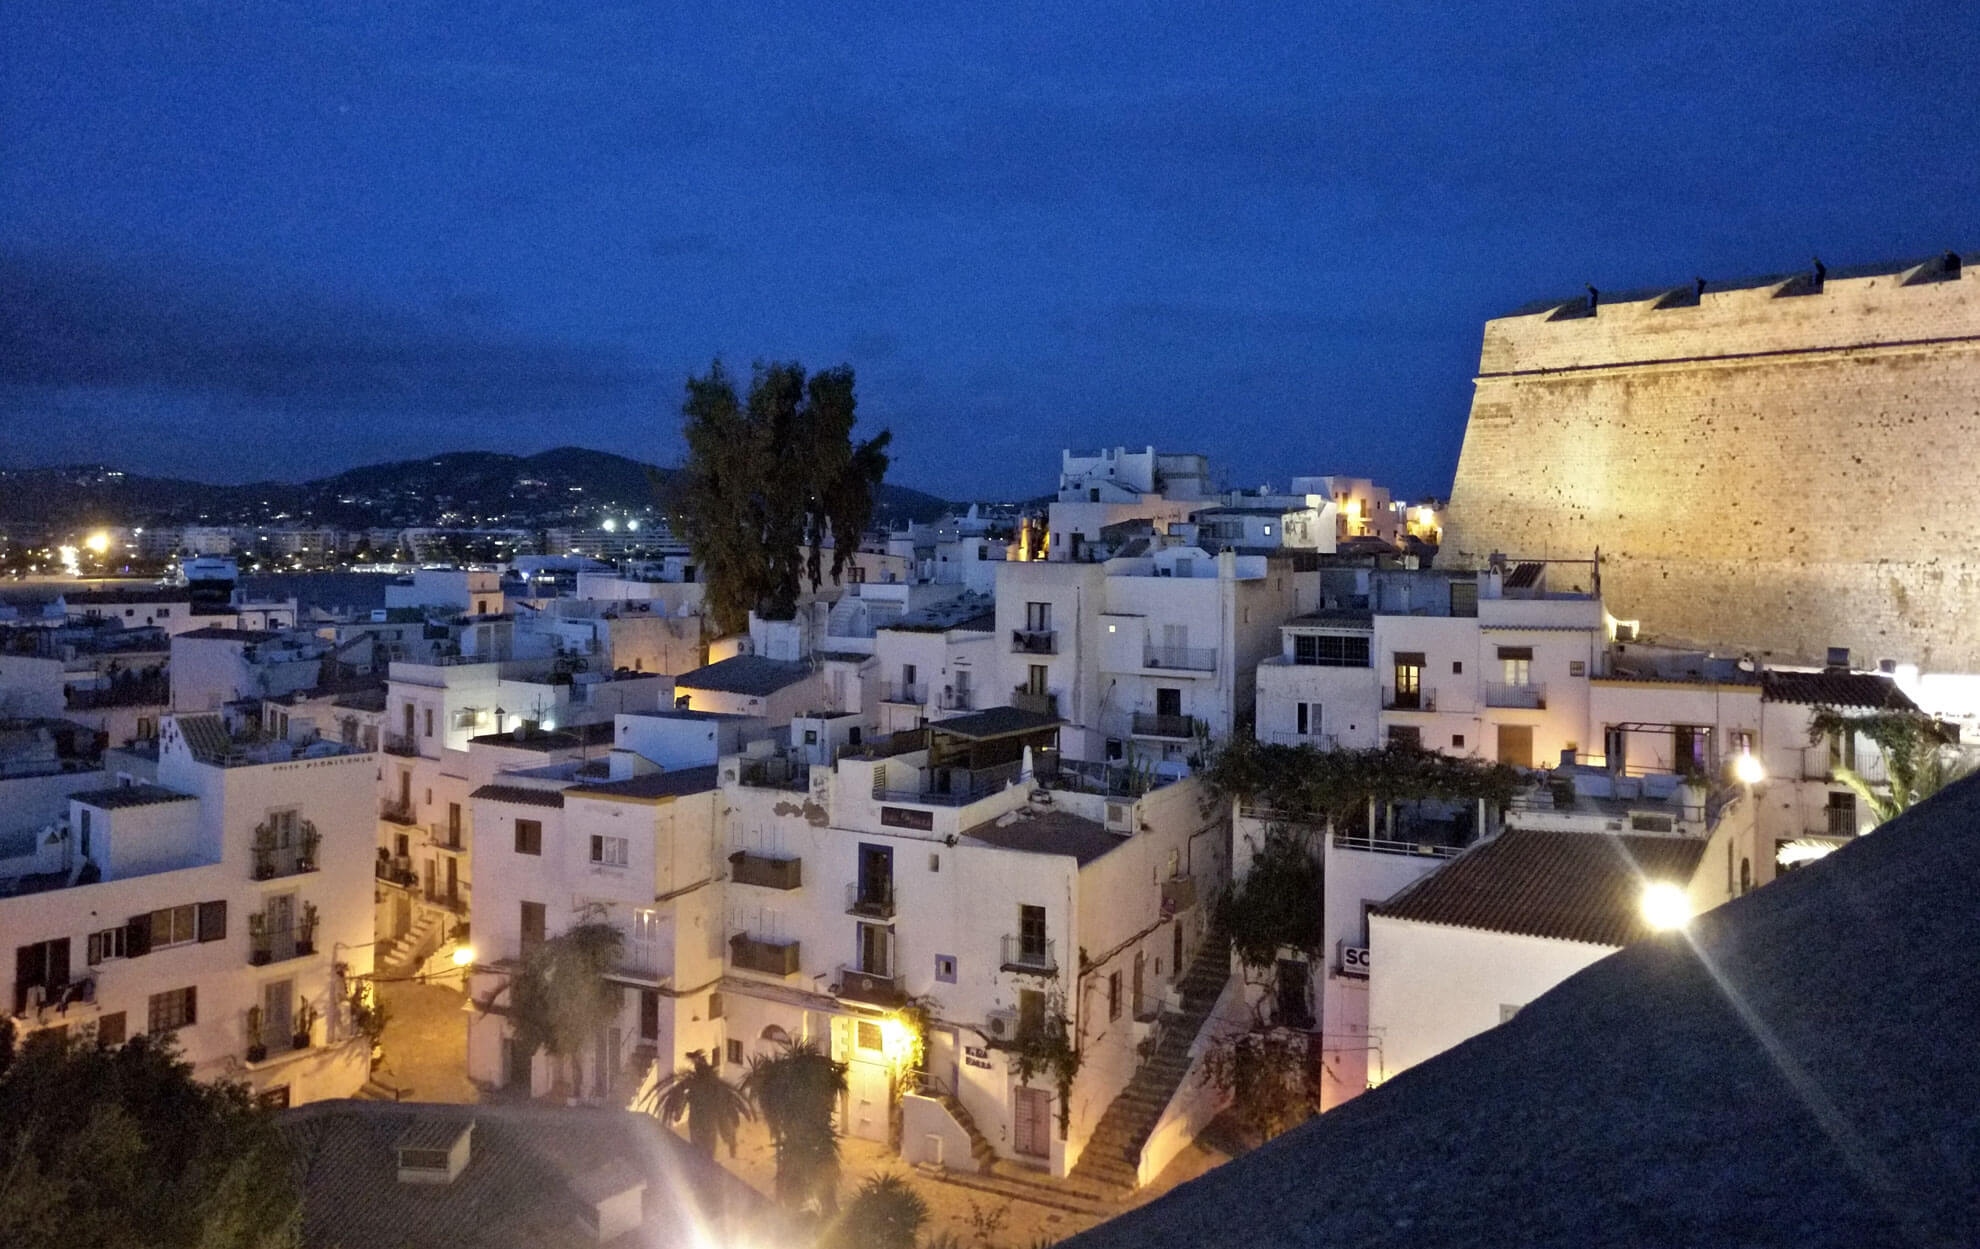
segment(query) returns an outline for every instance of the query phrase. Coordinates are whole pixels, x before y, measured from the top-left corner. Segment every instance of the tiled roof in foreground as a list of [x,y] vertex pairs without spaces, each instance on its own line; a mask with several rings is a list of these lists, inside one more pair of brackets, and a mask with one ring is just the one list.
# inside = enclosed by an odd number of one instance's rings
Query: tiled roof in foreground
[[514,804],[556,808],[564,807],[564,796],[562,791],[522,786],[490,783],[480,786],[470,794],[470,799],[484,799]]
[[1791,1246],[1795,1249],[1980,1245],[1980,1047],[1980,993],[1974,992],[1975,898],[1980,896],[1980,779],[1968,779],[1875,832],[1693,921],[1689,931],[1633,944],[1563,982],[1505,1023],[1417,1066],[1263,1147],[1067,1243],[1065,1249],[1373,1247],[1584,1249],[1589,1246]]
[[1377,915],[1435,924],[1616,946],[1651,935],[1641,918],[1641,891],[1648,880],[1687,886],[1703,855],[1706,842],[1701,838],[1514,829],[1481,843],[1372,912]]
[[1800,672],[1769,669],[1762,674],[1763,697],[1768,701],[1832,706],[1855,709],[1916,710],[1916,705],[1889,677],[1878,674],[1843,671]]

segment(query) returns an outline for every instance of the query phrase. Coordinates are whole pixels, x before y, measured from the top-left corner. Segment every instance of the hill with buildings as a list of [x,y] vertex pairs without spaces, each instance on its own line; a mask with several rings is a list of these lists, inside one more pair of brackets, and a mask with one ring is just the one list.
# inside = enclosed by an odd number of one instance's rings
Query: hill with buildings
[[1068,1243],[1070,1249],[1180,1249],[1184,1246],[1557,1246],[1622,1245],[1969,1246],[1980,1242],[1973,1178],[1980,1173],[1980,996],[1972,992],[1972,899],[1980,884],[1980,780],[1970,780],[1810,866],[1698,918],[1688,933],[1634,943],[1525,1006],[1510,1021],[1416,1067],[1235,1162]]
[[[650,473],[665,487],[675,472],[611,453],[567,446],[527,456],[474,450],[365,466],[310,481],[222,485],[130,473],[99,465],[0,470],[0,521],[38,525],[302,522],[344,527],[383,525],[531,525],[591,518],[606,510],[644,513],[656,505]],[[883,520],[933,519],[949,505],[933,495],[890,483],[881,487],[878,513]]]

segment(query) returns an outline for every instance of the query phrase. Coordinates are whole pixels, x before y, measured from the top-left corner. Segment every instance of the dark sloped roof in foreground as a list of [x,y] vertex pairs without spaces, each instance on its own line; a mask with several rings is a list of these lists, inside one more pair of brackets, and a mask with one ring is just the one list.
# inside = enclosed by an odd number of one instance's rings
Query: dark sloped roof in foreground
[[129,784],[73,793],[70,798],[85,805],[106,810],[176,802],[197,802],[194,796],[149,783]]
[[564,807],[564,796],[562,791],[495,783],[481,785],[469,795],[471,799],[484,799],[514,804],[556,808]]
[[[650,1116],[621,1111],[565,1107],[461,1105],[332,1100],[284,1112],[277,1121],[291,1148],[303,1195],[301,1242],[308,1249],[383,1246],[561,1249],[600,1243],[578,1223],[582,1203],[613,1189],[644,1179],[644,1226],[605,1243],[630,1249],[668,1249],[729,1242],[739,1234],[720,1228],[723,1213],[749,1227],[767,1204],[758,1194],[695,1151]],[[453,1141],[460,1125],[473,1121],[467,1166],[452,1184],[404,1184],[397,1179],[397,1146],[407,1143]],[[690,1231],[695,1220],[711,1224],[706,1240]]]
[[1703,838],[1513,829],[1478,845],[1374,910],[1374,914],[1422,922],[1606,945],[1619,946],[1651,935],[1641,916],[1641,895],[1645,880],[1687,886],[1707,845]]
[[929,727],[937,733],[977,740],[981,740],[1046,729],[1065,723],[1061,719],[1008,706],[994,706],[972,713],[933,722]]
[[1694,921],[1691,940],[1677,934],[1631,945],[1571,978],[1498,1026],[1266,1146],[1066,1244],[1077,1249],[1464,1247],[1579,1249],[1595,1245],[1848,1247],[1980,1245],[1980,1045],[1980,992],[1974,992],[1975,897],[1980,897],[1980,779],[1968,779],[1889,825]]
[[1763,696],[1767,701],[1856,708],[1869,708],[1885,710],[1916,710],[1916,705],[1889,677],[1877,674],[1845,671],[1786,671],[1769,669],[1761,675]]
[[711,791],[719,787],[719,766],[709,765],[644,774],[617,781],[589,782],[575,786],[564,792],[572,796],[581,796],[641,800],[675,797]]
[[738,655],[685,673],[674,681],[677,689],[700,690],[763,697],[801,681],[812,674],[812,670],[808,664],[771,659],[755,655]]

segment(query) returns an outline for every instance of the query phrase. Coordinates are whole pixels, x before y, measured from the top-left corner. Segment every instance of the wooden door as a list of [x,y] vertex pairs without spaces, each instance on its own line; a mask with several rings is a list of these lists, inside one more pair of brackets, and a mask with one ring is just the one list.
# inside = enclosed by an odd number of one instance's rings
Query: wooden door
[[1019,1088],[1014,1091],[1013,1146],[1016,1152],[1024,1156],[1050,1158],[1050,1144],[1051,1096],[1045,1089]]
[[1132,989],[1131,1000],[1132,1018],[1139,1019],[1144,1016],[1144,986],[1145,956],[1143,952],[1137,951],[1134,957],[1132,972]]

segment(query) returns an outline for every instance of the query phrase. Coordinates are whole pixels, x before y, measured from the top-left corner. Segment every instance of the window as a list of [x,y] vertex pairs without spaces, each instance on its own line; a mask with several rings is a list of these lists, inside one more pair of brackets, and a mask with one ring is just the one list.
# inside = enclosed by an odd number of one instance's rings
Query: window
[[745,1062],[744,1048],[741,1040],[736,1038],[729,1038],[726,1044],[727,1059],[730,1064],[741,1065]]
[[150,947],[154,950],[170,946],[192,943],[197,939],[198,908],[194,903],[167,908],[152,912],[150,918]]
[[431,707],[424,709],[424,736],[431,737],[434,735],[434,713]]
[[957,983],[957,961],[954,956],[937,954],[935,958],[935,978],[938,982],[952,984]]
[[123,1044],[127,1038],[127,1026],[126,1013],[122,1011],[103,1014],[97,1022],[96,1038],[98,1045],[106,1047],[115,1047]]
[[1581,677],[1586,675],[1586,665],[1585,661],[1579,660],[1571,660],[1568,665],[1569,675],[1572,677]]
[[1532,651],[1530,647],[1499,647],[1497,653],[1502,669],[1503,683],[1508,686],[1525,686],[1531,684],[1531,673]]
[[1051,630],[1051,604],[1047,602],[1026,602],[1026,627],[1029,632],[1043,632]]
[[1827,834],[1833,837],[1854,837],[1858,830],[1855,793],[1831,791],[1827,796]]
[[1854,771],[1857,765],[1856,739],[1857,734],[1852,731],[1831,733],[1828,738],[1828,765],[1830,769],[1845,768]]
[[1035,1035],[1043,1027],[1045,998],[1042,991],[1026,989],[1018,992],[1018,1031],[1020,1036]]
[[1026,958],[1041,959],[1045,957],[1047,946],[1045,908],[1039,906],[1019,905],[1019,925],[1020,951]]
[[722,994],[718,991],[709,993],[707,1008],[709,1021],[723,1018],[724,1010],[724,1003]]
[[1730,747],[1735,755],[1753,753],[1756,745],[1754,731],[1736,729],[1729,732]]
[[1390,725],[1387,730],[1387,744],[1394,747],[1421,748],[1421,730],[1416,726]]
[[543,943],[546,936],[546,906],[543,902],[521,901],[520,906],[520,938],[521,952],[526,956]]
[[1422,706],[1422,672],[1425,665],[1425,655],[1419,652],[1394,652],[1393,657],[1393,687],[1391,705],[1397,708],[1413,709]]
[[859,1049],[879,1053],[884,1047],[883,1032],[878,1022],[859,1019],[856,1023],[856,1044]]
[[90,934],[88,938],[87,961],[91,966],[112,959],[126,958],[128,928],[121,926]]
[[1453,661],[1452,666],[1452,673],[1455,675],[1461,675],[1463,671],[1463,666],[1462,661]]
[[15,1014],[24,1012],[29,987],[38,987],[44,989],[44,1001],[51,999],[69,984],[70,942],[66,937],[17,947],[16,963]]
[[531,819],[517,819],[515,823],[515,852],[519,854],[541,855],[542,835],[542,826],[540,821]]
[[1107,984],[1108,1006],[1108,1017],[1110,1021],[1118,1020],[1121,1012],[1122,986],[1120,971],[1114,971],[1109,974]]
[[1026,692],[1036,696],[1042,696],[1047,693],[1048,681],[1048,669],[1046,665],[1033,664],[1028,666],[1028,676]]
[[170,614],[170,607],[162,607],[157,609],[155,614],[156,618],[161,619],[169,618]]
[[149,995],[147,1032],[153,1035],[168,1033],[197,1022],[196,987],[190,986]]
[[1462,734],[1454,734],[1452,738],[1452,747],[1461,749],[1465,747],[1465,736]]
[[1453,581],[1449,587],[1449,615],[1453,617],[1475,617],[1477,613],[1477,586],[1475,581]]
[[628,838],[592,835],[590,839],[590,855],[592,863],[614,867],[626,867],[628,860]]

